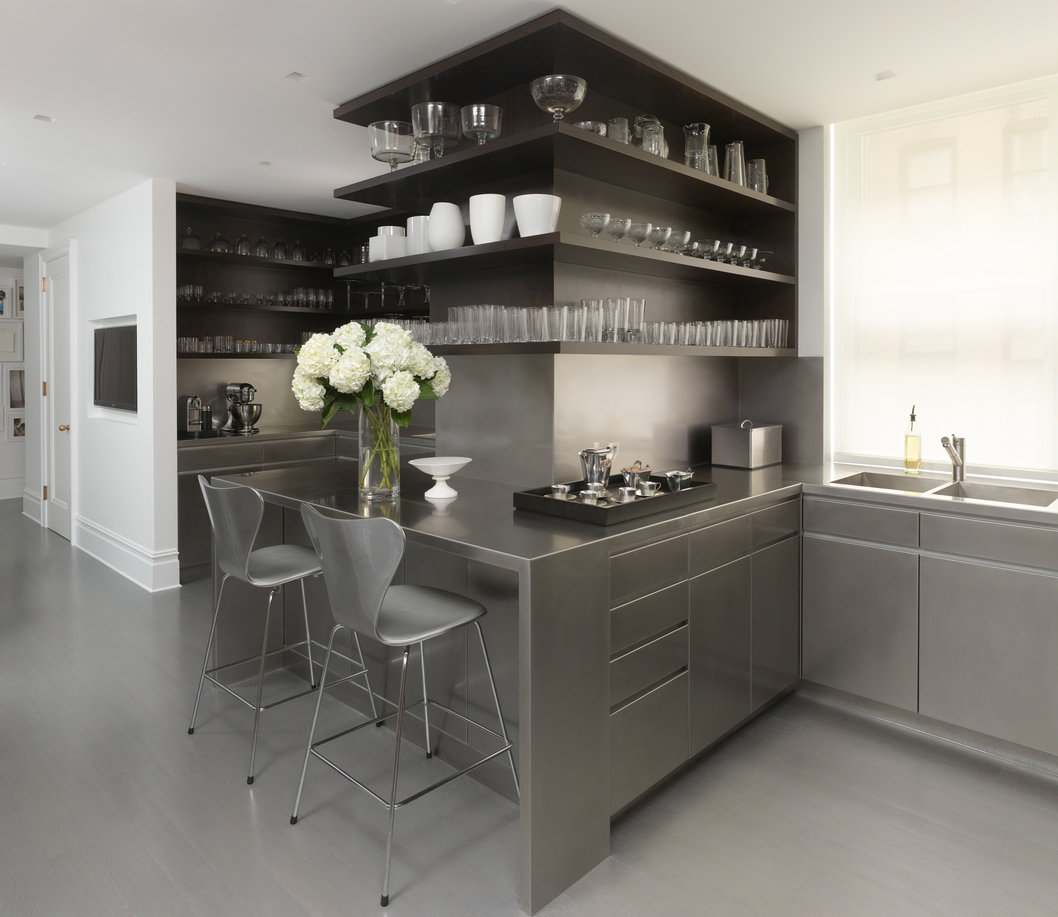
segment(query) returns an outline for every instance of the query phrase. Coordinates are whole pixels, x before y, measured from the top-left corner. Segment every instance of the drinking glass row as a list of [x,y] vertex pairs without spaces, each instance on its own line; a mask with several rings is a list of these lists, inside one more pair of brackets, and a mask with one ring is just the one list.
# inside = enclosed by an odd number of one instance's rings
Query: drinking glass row
[[616,342],[635,342],[640,341],[645,309],[645,299],[630,297],[611,297],[604,299],[583,300],[579,305],[557,305],[538,307],[518,307],[486,304],[450,307],[446,343],[511,343],[537,341]]
[[202,354],[211,353],[266,354],[293,353],[295,345],[244,339],[236,339],[228,334],[201,337],[181,336],[177,338],[177,352],[184,354],[198,353]]

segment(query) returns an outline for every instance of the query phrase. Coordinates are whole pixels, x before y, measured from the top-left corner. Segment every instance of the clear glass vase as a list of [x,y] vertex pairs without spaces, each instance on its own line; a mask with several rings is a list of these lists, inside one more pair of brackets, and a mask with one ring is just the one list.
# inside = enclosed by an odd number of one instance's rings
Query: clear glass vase
[[400,489],[399,444],[399,428],[393,419],[389,408],[383,404],[372,406],[361,405],[359,420],[359,457],[358,486],[360,498],[367,500],[389,500],[398,496]]

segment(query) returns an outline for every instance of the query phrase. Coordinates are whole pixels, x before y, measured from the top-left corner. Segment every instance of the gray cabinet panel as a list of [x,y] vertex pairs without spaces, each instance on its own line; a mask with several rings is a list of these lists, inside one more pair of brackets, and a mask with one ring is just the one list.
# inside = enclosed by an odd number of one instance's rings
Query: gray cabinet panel
[[795,683],[798,677],[800,652],[800,538],[793,537],[752,555],[752,638],[751,645],[752,667],[751,706],[755,710]]
[[752,548],[753,529],[750,514],[713,525],[689,535],[689,571],[692,576],[705,572],[749,553]]
[[231,469],[260,464],[262,453],[261,442],[253,442],[254,437],[241,437],[236,443],[222,442],[178,450],[178,473],[185,473],[203,471],[211,469]]
[[688,613],[688,587],[686,582],[682,582],[613,609],[611,615],[610,653],[612,657],[653,636],[664,632],[686,621]]
[[610,716],[610,814],[617,812],[681,765],[687,759],[688,675],[684,673],[666,682]]
[[610,603],[612,607],[622,602],[686,579],[687,575],[687,536],[680,536],[612,556],[610,563]]
[[690,723],[689,738],[691,754],[697,753],[727,732],[751,713],[751,558],[743,558],[690,580]]
[[687,666],[688,645],[687,627],[684,626],[612,660],[610,665],[611,687],[611,706],[616,706],[638,693],[676,673]]
[[315,459],[332,459],[335,455],[335,438],[331,436],[316,436],[302,438],[267,441],[262,443],[262,460],[265,464],[296,461],[305,461]]
[[752,547],[757,548],[772,543],[780,539],[801,532],[801,502],[798,498],[778,505],[755,512],[750,517]]
[[921,713],[973,730],[1058,755],[1058,596],[1058,577],[987,565],[924,557],[921,570]]
[[922,547],[928,550],[1058,571],[1058,530],[1015,524],[923,513],[921,520]]
[[805,679],[912,711],[917,709],[918,655],[918,553],[821,539],[806,534],[803,539],[803,629],[802,674]]
[[876,543],[915,547],[919,544],[919,514],[915,511],[842,502],[810,497],[805,497],[803,508],[803,531],[865,540]]

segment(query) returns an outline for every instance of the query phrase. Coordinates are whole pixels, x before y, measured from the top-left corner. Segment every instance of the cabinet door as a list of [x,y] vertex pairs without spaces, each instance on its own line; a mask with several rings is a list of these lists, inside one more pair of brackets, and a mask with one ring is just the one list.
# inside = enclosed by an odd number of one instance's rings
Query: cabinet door
[[923,557],[921,573],[921,713],[960,726],[1053,754],[1058,754],[1058,623],[1058,577],[983,564]]
[[690,692],[690,751],[693,755],[715,741],[748,716],[751,712],[750,661],[751,639],[751,558],[745,557],[692,579],[690,585],[690,635],[689,648]]
[[803,623],[802,674],[805,679],[915,712],[917,707],[918,679],[918,555],[913,552],[829,540],[805,534],[803,541]]
[[756,710],[797,681],[799,669],[800,602],[800,538],[794,537],[756,553],[751,557],[752,583],[752,635],[751,648],[752,664],[751,707]]

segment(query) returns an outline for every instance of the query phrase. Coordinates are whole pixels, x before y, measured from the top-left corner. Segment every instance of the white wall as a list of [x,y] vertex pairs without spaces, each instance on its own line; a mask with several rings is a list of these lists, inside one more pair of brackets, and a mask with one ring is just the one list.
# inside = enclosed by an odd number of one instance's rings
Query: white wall
[[[176,587],[179,582],[177,545],[176,442],[172,418],[176,400],[175,325],[175,183],[153,178],[51,229],[48,244],[55,248],[75,239],[71,268],[71,349],[75,374],[73,386],[73,542],[148,590]],[[94,323],[121,316],[132,317],[138,328],[138,414],[112,411],[92,406],[93,338]]]
[[799,132],[798,157],[798,355],[816,357],[824,355],[824,315],[826,264],[825,232],[826,172],[824,127],[816,127]]

